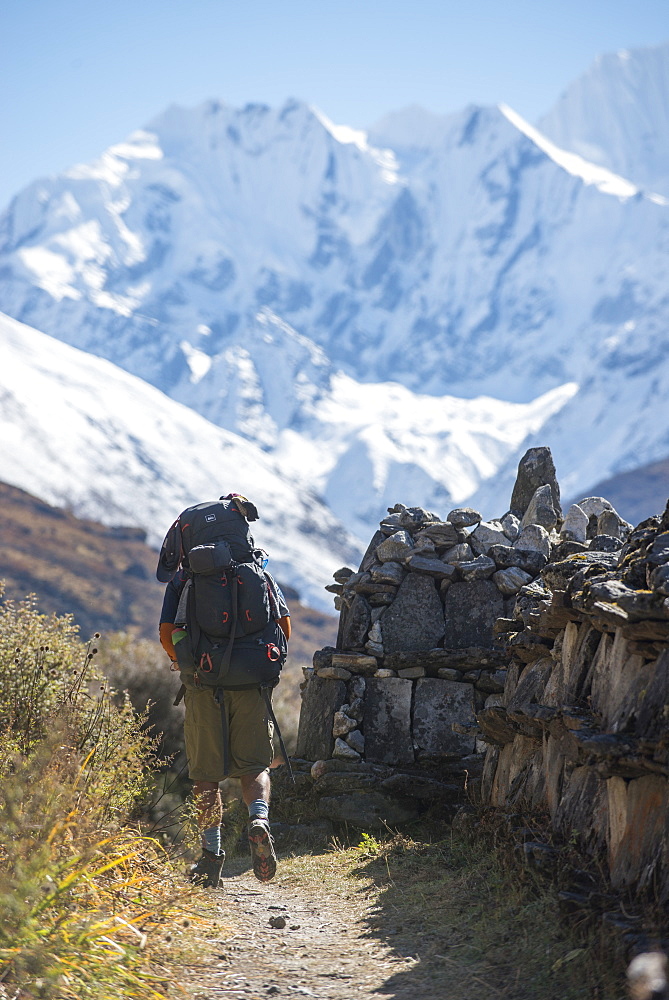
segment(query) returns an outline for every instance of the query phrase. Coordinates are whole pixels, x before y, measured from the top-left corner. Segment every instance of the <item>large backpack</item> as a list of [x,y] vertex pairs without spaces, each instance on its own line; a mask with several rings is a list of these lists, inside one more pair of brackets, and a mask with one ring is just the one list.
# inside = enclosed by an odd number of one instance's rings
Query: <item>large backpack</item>
[[260,688],[277,731],[285,759],[290,766],[279,728],[272,709],[268,691],[277,684],[287,653],[286,639],[277,619],[280,615],[276,596],[264,571],[264,553],[255,547],[247,522],[258,517],[256,507],[243,497],[233,495],[190,507],[183,511],[169,529],[162,545],[157,572],[158,579],[167,583],[182,566],[186,575],[172,635],[183,686],[174,704],[180,701],[187,687],[211,687],[221,707],[226,767],[227,772],[227,728],[222,691]]
[[169,530],[163,543],[158,570],[159,578],[171,577],[180,565],[185,569],[187,578],[181,595],[172,638],[184,684],[239,689],[276,684],[286,656],[286,644],[283,632],[276,621],[279,615],[264,567],[264,553],[255,547],[247,519],[257,519],[257,510],[244,498],[231,496],[189,507],[181,513]]

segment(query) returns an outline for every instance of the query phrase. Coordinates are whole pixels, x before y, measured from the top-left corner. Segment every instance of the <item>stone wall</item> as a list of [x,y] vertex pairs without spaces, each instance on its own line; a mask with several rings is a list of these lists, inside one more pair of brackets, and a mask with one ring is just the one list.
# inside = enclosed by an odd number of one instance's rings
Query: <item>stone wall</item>
[[669,502],[663,516],[647,520],[626,536],[623,546],[601,545],[602,522],[608,528],[614,519],[601,500],[597,502],[600,543],[588,536],[589,520],[572,510],[569,530],[578,531],[581,550],[545,566],[540,579],[519,592],[512,618],[497,621],[494,631],[505,640],[508,657],[507,680],[499,706],[488,705],[477,717],[483,737],[488,744],[481,788],[482,802],[526,815],[547,813],[558,839],[576,841],[583,850],[604,859],[611,886],[669,903]]
[[[437,797],[453,805],[481,774],[486,746],[479,736],[475,713],[500,700],[507,668],[504,646],[493,634],[496,618],[512,614],[516,593],[535,579],[550,557],[552,533],[561,517],[559,490],[549,449],[534,449],[522,460],[514,493],[516,506],[498,520],[486,522],[472,508],[453,509],[444,520],[432,512],[397,504],[381,522],[357,571],[345,566],[335,574],[335,582],[329,588],[341,613],[337,647],[319,650],[306,674],[297,746],[298,766],[310,772],[322,817],[367,825],[373,789],[379,823],[394,821],[399,814],[415,816]],[[349,794],[360,774],[366,778],[353,803]],[[335,779],[323,776],[338,774],[339,797],[330,794]]]
[[296,761],[299,790],[313,792],[321,818],[365,827],[408,822],[436,803],[455,809],[466,797],[517,815],[521,824],[535,816],[548,817],[555,835],[603,859],[613,888],[630,888],[669,901],[669,511],[632,529],[604,498],[587,497],[562,514],[559,489],[549,449],[531,449],[521,461],[508,513],[486,523],[475,510],[458,508],[443,519],[425,510],[396,505],[381,522],[357,571],[342,567],[330,588],[341,615],[337,647],[319,650],[305,676]]

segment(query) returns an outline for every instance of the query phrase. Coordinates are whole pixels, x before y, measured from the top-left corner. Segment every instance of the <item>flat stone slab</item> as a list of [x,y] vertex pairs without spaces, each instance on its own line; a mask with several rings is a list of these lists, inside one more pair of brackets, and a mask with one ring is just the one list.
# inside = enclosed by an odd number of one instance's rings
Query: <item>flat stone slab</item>
[[335,740],[332,734],[334,715],[346,701],[346,684],[341,680],[330,680],[315,675],[308,682],[303,692],[299,723],[296,752],[297,757],[315,761],[332,758]]
[[361,828],[385,829],[390,826],[411,821],[418,817],[418,809],[406,801],[401,803],[389,796],[376,791],[353,791],[347,794],[321,797],[318,804],[318,811],[321,816],[336,822],[344,823]]
[[452,731],[453,722],[463,727],[476,727],[473,688],[471,684],[434,678],[423,678],[416,682],[413,719],[413,738],[417,749],[431,753],[450,753],[469,754],[475,750],[475,735],[465,735]]
[[476,580],[468,582],[454,582],[445,593],[444,604],[445,635],[444,646],[451,649],[459,649],[475,646],[479,647],[493,645],[493,625],[496,619],[504,616],[504,599],[499,590],[491,580]]
[[427,650],[437,646],[444,633],[443,613],[438,591],[432,578],[418,573],[410,573],[405,579],[399,589],[395,600],[382,617],[383,646],[386,654],[409,650]]
[[371,677],[367,681],[364,712],[365,754],[367,760],[388,764],[409,763],[414,761],[414,755],[411,734],[411,701],[413,684],[411,680],[396,677],[384,678]]

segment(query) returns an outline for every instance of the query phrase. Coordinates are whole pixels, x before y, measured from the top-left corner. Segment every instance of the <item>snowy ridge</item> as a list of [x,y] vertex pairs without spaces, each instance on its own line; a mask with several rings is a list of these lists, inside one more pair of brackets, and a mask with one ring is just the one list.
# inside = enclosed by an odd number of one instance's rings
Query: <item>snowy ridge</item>
[[230,492],[240,492],[255,500],[262,518],[253,527],[254,541],[270,553],[274,575],[297,589],[306,603],[330,611],[322,589],[331,579],[332,572],[344,562],[359,557],[359,545],[312,493],[295,486],[272,460],[251,443],[210,423],[139,379],[104,361],[65,345],[0,314],[3,362],[0,372],[0,421],[4,479],[54,504],[109,524],[140,524],[148,533],[149,543],[158,546],[175,516],[186,506]]
[[[666,249],[669,203],[646,193],[638,142],[633,163],[591,161],[564,130],[539,131],[507,107],[468,107],[458,114],[437,117],[413,108],[390,115],[366,134],[335,124],[315,109],[291,100],[280,110],[254,104],[238,110],[212,100],[193,109],[173,107],[90,164],[33,184],[15,198],[0,220],[0,306],[10,315],[62,341],[113,362],[233,435],[253,443],[255,460],[306,495],[318,494],[320,510],[364,540],[387,506],[399,500],[445,512],[463,501],[479,503],[485,516],[499,515],[508,501],[507,478],[526,446],[550,444],[565,491],[574,494],[603,478],[669,454],[664,412],[669,391],[669,300],[666,293]],[[633,97],[654,129],[664,118],[658,102],[669,60],[669,47],[604,62],[597,76],[601,106],[621,92]],[[633,130],[635,112],[623,105],[606,113]],[[588,437],[588,465],[582,465],[583,437]]]

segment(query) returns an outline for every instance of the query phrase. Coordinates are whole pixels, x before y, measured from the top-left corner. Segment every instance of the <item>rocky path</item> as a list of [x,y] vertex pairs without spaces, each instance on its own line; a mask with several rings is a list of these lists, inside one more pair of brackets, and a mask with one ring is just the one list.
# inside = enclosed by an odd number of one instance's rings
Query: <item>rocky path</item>
[[[281,865],[275,881],[268,884],[257,883],[244,860],[228,864],[219,889],[208,893],[204,911],[221,926],[220,938],[202,937],[199,947],[203,962],[184,969],[183,984],[194,998],[212,1000],[216,998],[313,997],[325,1000],[404,998],[415,1000],[462,998],[466,993],[449,991],[446,956],[432,956],[432,961],[423,962],[414,935],[405,933],[400,923],[385,928],[383,935],[377,933],[379,886],[370,876],[353,880],[343,873],[333,853],[331,863],[326,856],[297,858]],[[485,983],[490,997],[498,995],[491,983]]]

